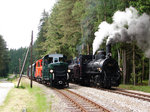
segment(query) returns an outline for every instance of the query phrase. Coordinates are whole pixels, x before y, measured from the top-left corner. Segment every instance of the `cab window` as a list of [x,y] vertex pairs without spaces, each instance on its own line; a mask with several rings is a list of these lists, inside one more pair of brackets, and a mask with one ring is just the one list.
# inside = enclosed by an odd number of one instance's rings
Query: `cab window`
[[48,59],[48,63],[53,63],[53,57],[51,57]]
[[55,58],[54,61],[55,63],[58,62],[58,58]]
[[59,57],[59,62],[64,62],[64,58],[63,57]]

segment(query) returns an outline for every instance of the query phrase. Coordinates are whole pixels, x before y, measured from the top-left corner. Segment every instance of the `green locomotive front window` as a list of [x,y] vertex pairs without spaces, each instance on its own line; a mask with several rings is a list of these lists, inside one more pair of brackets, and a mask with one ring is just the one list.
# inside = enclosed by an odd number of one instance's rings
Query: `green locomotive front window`
[[63,57],[60,57],[59,60],[59,62],[65,62],[65,61]]
[[49,57],[48,60],[49,63],[53,63],[53,58],[51,57]]
[[54,62],[58,62],[58,58],[56,58],[55,57]]

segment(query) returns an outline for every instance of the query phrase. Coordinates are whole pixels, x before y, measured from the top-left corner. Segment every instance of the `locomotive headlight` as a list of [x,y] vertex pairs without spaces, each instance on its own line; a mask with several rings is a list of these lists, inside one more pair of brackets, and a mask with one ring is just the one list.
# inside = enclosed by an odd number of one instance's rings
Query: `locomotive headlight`
[[101,71],[101,68],[97,68],[98,71]]
[[72,72],[70,71],[72,70],[68,69],[68,73]]
[[53,70],[51,68],[50,73],[53,73]]

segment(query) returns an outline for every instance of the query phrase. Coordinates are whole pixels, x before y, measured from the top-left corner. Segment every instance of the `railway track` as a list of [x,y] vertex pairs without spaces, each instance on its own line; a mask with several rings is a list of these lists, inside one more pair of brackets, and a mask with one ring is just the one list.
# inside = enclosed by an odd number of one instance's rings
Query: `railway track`
[[[63,99],[65,100],[70,103],[67,103],[67,105],[68,105],[71,112],[109,112],[111,111],[107,109],[102,106],[101,106],[90,100],[84,97],[79,95],[79,94],[73,92],[67,89],[57,89],[53,88],[53,90],[54,90],[65,98]],[[142,100],[149,102],[150,102],[150,95],[143,94],[141,93],[133,92],[126,90],[115,88],[110,89],[112,90],[97,88],[95,89],[106,91],[113,93],[119,94],[131,97]],[[46,85],[48,86],[47,83]],[[94,88],[96,87],[91,87]]]
[[71,105],[72,111],[77,112],[110,112],[110,111],[102,106],[101,106],[90,100],[82,96],[67,89],[63,90],[65,89],[62,90],[54,89],[56,91],[60,94],[64,96],[65,98],[69,100],[70,104],[68,105]]
[[107,89],[102,88],[92,87],[93,88],[100,90],[106,91],[114,93],[123,95],[135,98],[139,99],[150,102],[150,95],[140,93],[128,91],[129,90],[121,89],[117,88]]
[[135,92],[127,91],[129,90],[124,90],[116,88],[114,89],[113,87],[113,90],[102,89],[102,90],[110,92],[119,94],[131,97],[139,99],[150,102],[150,95],[143,94]]
[[[111,111],[102,106],[97,104],[97,103],[94,102],[74,92],[67,89],[61,89],[51,88],[54,90],[58,93],[65,97],[65,101],[67,99],[69,101],[68,105],[70,109],[71,112],[109,112]],[[49,84],[44,84],[45,86],[49,86]]]

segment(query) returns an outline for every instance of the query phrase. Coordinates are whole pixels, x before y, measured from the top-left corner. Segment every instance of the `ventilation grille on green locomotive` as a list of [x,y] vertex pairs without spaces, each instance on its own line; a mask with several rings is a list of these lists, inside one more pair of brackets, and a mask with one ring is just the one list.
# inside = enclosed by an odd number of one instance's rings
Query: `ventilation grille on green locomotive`
[[67,71],[67,70],[66,66],[61,65],[58,65],[54,66],[54,73],[58,76],[62,76],[66,75]]

